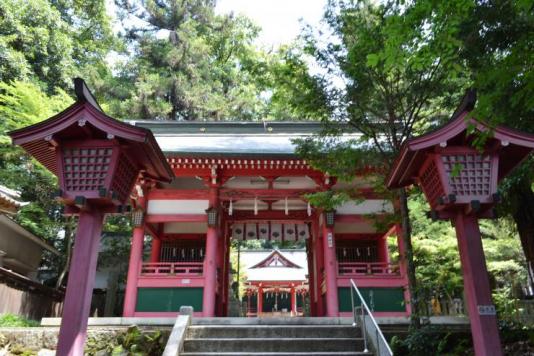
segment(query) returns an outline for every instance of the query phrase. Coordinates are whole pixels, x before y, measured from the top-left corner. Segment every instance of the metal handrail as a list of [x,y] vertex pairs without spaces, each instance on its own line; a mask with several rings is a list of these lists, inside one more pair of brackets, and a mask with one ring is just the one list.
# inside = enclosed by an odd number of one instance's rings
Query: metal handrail
[[[393,356],[393,353],[386,340],[382,332],[365,301],[360,292],[353,279],[351,279],[351,297],[352,309],[354,320],[354,325],[357,325],[358,314],[357,309],[361,309],[361,326],[364,342],[364,352],[368,352],[368,336],[378,356]],[[357,308],[354,304],[354,292],[355,290],[360,301],[361,307]]]

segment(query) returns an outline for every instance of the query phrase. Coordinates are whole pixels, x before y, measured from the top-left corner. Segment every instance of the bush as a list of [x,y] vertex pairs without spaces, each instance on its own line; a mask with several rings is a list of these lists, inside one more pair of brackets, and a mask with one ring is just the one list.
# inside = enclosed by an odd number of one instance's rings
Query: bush
[[130,326],[127,331],[107,338],[89,338],[86,343],[84,355],[112,355],[117,356],[140,355],[162,355],[165,345],[165,339],[160,331],[143,332],[136,326]]
[[393,337],[390,342],[392,350],[395,356],[417,356],[440,355],[456,355],[454,356],[469,355],[468,350],[471,346],[471,340],[469,336],[459,333],[453,333],[438,326],[428,325],[415,330],[411,330],[406,338],[402,339],[397,336]]
[[40,325],[41,324],[37,321],[25,318],[25,317],[13,314],[8,313],[6,314],[1,314],[0,317],[0,327],[35,327]]

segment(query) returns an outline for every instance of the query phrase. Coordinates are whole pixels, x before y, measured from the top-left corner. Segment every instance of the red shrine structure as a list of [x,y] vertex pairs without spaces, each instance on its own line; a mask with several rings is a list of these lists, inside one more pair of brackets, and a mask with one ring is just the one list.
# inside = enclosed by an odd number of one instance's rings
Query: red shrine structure
[[[295,156],[292,139],[312,135],[321,129],[321,123],[299,122],[187,122],[137,121],[129,124],[148,129],[153,133],[175,176],[171,183],[139,181],[132,194],[134,214],[142,214],[134,230],[123,316],[151,317],[176,316],[181,305],[192,305],[196,316],[228,316],[229,270],[230,240],[266,239],[284,241],[306,241],[310,312],[311,316],[328,316],[351,315],[350,279],[354,279],[365,295],[371,299],[376,315],[407,316],[410,312],[405,265],[390,261],[386,238],[396,236],[398,229],[394,225],[381,230],[376,224],[394,211],[392,203],[372,190],[373,178],[378,173],[372,167],[360,173],[355,181],[346,183],[314,169],[306,162]],[[308,193],[346,188],[351,187],[364,199],[362,203],[349,202],[337,208],[335,212],[323,212],[309,206],[304,196]],[[143,260],[142,242],[146,234],[153,238],[149,260]],[[399,238],[398,246],[402,254],[403,246]]]
[[[132,205],[133,233],[123,316],[152,317],[177,315],[181,306],[193,306],[196,317],[224,316],[228,314],[230,263],[230,240],[267,239],[285,241],[304,241],[307,267],[306,280],[280,275],[288,272],[277,269],[303,268],[276,250],[251,267],[271,269],[270,277],[251,279],[247,286],[249,293],[256,292],[258,303],[255,315],[261,317],[265,294],[274,293],[276,306],[278,296],[289,289],[291,312],[298,311],[297,293],[308,297],[311,316],[342,316],[351,314],[350,279],[354,280],[376,315],[403,316],[410,314],[405,264],[391,260],[387,238],[396,236],[399,255],[405,254],[398,225],[376,224],[394,213],[394,204],[372,189],[374,177],[383,173],[372,167],[358,173],[353,182],[342,182],[295,156],[293,139],[311,135],[320,131],[320,124],[308,122],[175,122],[150,121],[125,123],[106,116],[83,82],[77,78],[75,85],[77,101],[61,113],[40,123],[9,133],[13,140],[58,177],[61,188],[56,197],[65,204],[65,212],[79,217],[58,345],[58,355],[82,355],[103,218],[107,214],[121,214],[127,211],[126,204]],[[500,355],[500,345],[477,219],[492,217],[492,207],[498,202],[497,183],[534,150],[534,136],[501,127],[496,128],[479,150],[470,147],[475,131],[488,132],[487,126],[468,117],[475,101],[473,95],[468,95],[449,123],[441,129],[407,142],[387,179],[389,189],[420,183],[432,209],[432,216],[437,219],[451,219],[456,227],[475,350],[478,355]],[[355,192],[360,200],[348,202],[331,211],[321,211],[310,206],[304,197],[309,193],[347,188]],[[146,260],[143,255],[144,239],[151,236],[151,254]]]
[[274,250],[268,251],[258,250],[240,252],[240,260],[244,266],[246,279],[245,286],[246,317],[267,316],[304,316],[304,311],[309,291],[308,281],[307,254],[305,250]]
[[[386,181],[388,188],[396,188],[414,184],[420,185],[432,210],[431,215],[434,219],[449,220],[455,225],[458,242],[458,248],[463,271],[464,287],[474,347],[476,355],[502,355],[495,307],[492,302],[491,292],[479,226],[478,219],[495,217],[493,207],[501,200],[497,191],[497,184],[534,150],[534,135],[528,134],[500,126],[493,128],[482,122],[475,120],[470,113],[473,109],[476,101],[476,93],[472,91],[467,93],[462,103],[447,124],[435,131],[406,142]],[[485,135],[486,139],[475,148],[472,142]]]

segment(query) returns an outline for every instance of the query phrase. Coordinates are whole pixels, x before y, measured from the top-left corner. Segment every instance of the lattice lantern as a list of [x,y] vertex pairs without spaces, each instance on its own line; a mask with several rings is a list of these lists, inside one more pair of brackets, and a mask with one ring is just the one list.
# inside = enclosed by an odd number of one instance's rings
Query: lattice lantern
[[121,122],[105,115],[81,79],[76,79],[75,89],[78,100],[63,112],[38,124],[10,133],[14,143],[20,145],[58,177],[60,188],[59,198],[67,205],[79,205],[88,202],[94,205],[108,205],[115,206],[125,204],[140,173],[146,177],[157,180],[170,181],[173,174],[154,138],[150,131]]
[[61,172],[59,176],[60,185],[62,192],[61,197],[69,202],[79,195],[88,199],[122,204],[126,202],[139,173],[139,169],[116,140],[109,139],[107,140],[92,140],[68,143],[58,150],[58,166]]
[[[492,207],[500,200],[497,191],[497,183],[523,160],[527,157],[534,147],[534,136],[503,127],[491,128],[487,125],[470,117],[470,113],[476,101],[475,92],[469,92],[466,96],[448,124],[433,132],[410,140],[405,144],[386,181],[388,188],[397,188],[413,184],[420,185],[431,207],[433,218],[448,219],[452,217],[459,211],[467,213],[476,213],[478,217],[493,217]],[[472,143],[481,133],[487,137],[482,148],[475,149]]]
[[492,204],[498,201],[497,189],[498,169],[499,156],[493,153],[481,152],[469,147],[459,146],[442,148],[436,153],[428,154],[417,175],[419,183],[432,209],[437,211],[450,209],[458,205],[470,205],[476,209],[487,204]]

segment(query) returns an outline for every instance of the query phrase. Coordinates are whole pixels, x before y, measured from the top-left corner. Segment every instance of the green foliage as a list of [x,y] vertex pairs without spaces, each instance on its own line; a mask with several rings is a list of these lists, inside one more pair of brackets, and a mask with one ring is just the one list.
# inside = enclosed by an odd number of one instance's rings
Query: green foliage
[[28,319],[22,316],[17,315],[8,313],[4,314],[0,314],[0,327],[36,327],[40,325],[41,324],[37,321]]
[[[113,116],[135,119],[206,120],[310,119],[327,117],[328,107],[326,99],[322,94],[321,82],[310,76],[301,50],[296,46],[286,46],[273,53],[258,49],[253,45],[260,29],[246,17],[230,15],[215,15],[213,1],[185,0],[154,1],[118,0],[119,10],[125,29],[125,37],[131,51],[130,57],[119,63],[116,69],[117,74],[99,90],[104,93],[107,108]],[[137,27],[140,19],[146,24],[141,27]]]
[[[429,209],[422,193],[412,195],[409,205],[413,231],[413,244],[419,292],[428,299],[432,296],[441,296],[450,300],[454,298],[463,298],[463,282],[455,232],[450,223],[439,221],[433,221],[426,217],[425,211]],[[526,280],[524,256],[513,225],[508,219],[490,220],[481,220],[481,231],[486,261],[494,290],[494,301],[497,307],[500,319],[514,319],[517,307],[516,303],[517,291]]]
[[323,209],[327,211],[335,210],[339,206],[350,199],[349,195],[345,192],[341,191],[340,192],[331,190],[327,190],[327,191],[310,194],[306,194],[306,198],[312,206],[317,207]]
[[127,331],[105,337],[94,338],[90,336],[86,342],[84,354],[89,355],[100,355],[104,354],[109,355],[124,356],[133,355],[131,356],[144,355],[161,355],[165,347],[166,339],[160,331],[143,331],[134,325],[129,327]]
[[[236,296],[237,300],[241,300],[244,295],[245,289],[245,283],[247,280],[246,269],[247,267],[241,259],[238,259],[238,248],[243,249],[243,248],[239,246],[242,242],[235,240],[232,243],[230,253],[230,261],[232,270],[232,274],[236,275],[233,281],[232,286],[233,291]],[[237,283],[238,282],[239,287],[237,290]],[[237,274],[239,270],[239,274]]]
[[471,342],[471,338],[469,334],[453,333],[438,326],[428,325],[416,330],[411,329],[407,337],[403,339],[397,336],[393,337],[390,343],[394,355],[399,356],[403,356],[408,355],[413,356],[440,355],[453,355],[458,356],[470,354]]

